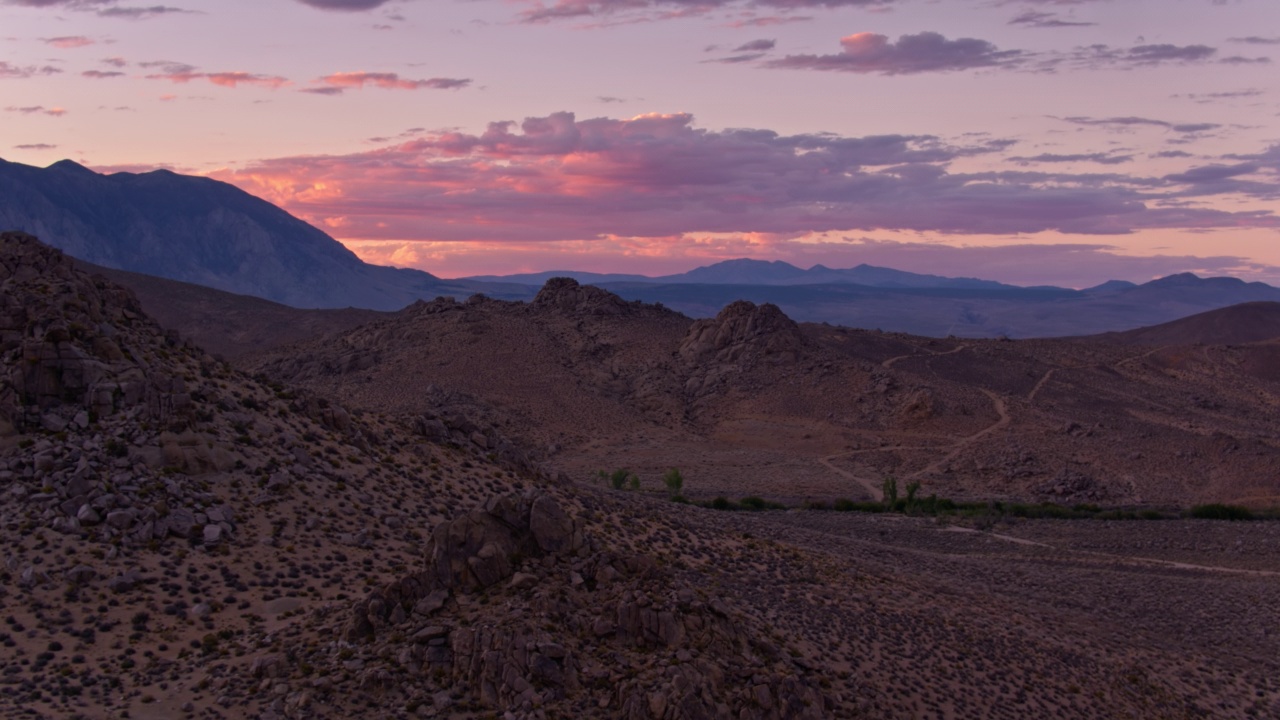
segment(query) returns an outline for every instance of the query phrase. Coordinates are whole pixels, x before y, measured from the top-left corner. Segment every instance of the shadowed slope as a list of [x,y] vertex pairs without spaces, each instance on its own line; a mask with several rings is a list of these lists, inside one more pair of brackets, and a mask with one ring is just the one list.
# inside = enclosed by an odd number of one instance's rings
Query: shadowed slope
[[1233,345],[1267,341],[1280,338],[1280,302],[1249,302],[1203,313],[1159,325],[1124,332],[1099,335],[1096,339],[1106,342],[1129,345],[1191,345],[1196,344]]

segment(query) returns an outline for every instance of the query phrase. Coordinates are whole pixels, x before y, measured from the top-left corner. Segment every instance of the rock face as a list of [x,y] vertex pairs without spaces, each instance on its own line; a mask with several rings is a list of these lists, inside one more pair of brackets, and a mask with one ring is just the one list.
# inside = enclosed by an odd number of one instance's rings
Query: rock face
[[[833,707],[808,667],[792,661],[766,640],[750,619],[737,614],[724,602],[678,586],[650,557],[608,551],[583,533],[580,523],[559,499],[545,492],[497,495],[475,510],[436,526],[426,550],[426,570],[385,587],[355,605],[346,626],[346,638],[369,643],[369,656],[396,656],[410,676],[397,680],[389,667],[364,668],[370,683],[417,683],[428,677],[445,689],[464,690],[480,705],[500,711],[528,713],[539,707],[557,707],[572,714],[645,719],[756,718],[827,718]],[[473,608],[477,596],[502,603],[504,619],[462,619],[465,608]]]
[[23,233],[0,233],[0,351],[8,381],[0,391],[0,434],[39,427],[56,432],[74,423],[86,428],[91,419],[109,415],[125,408],[137,408],[151,418],[165,423],[189,411],[191,401],[183,379],[162,367],[158,354],[181,344],[176,335],[164,333],[144,318],[135,298],[126,290],[76,271],[68,257]]
[[679,356],[689,363],[701,363],[713,360],[719,363],[742,363],[764,358],[779,361],[794,361],[807,344],[798,326],[775,305],[767,303],[759,306],[747,301],[737,301],[727,306],[713,319],[699,320],[692,325],[679,349]]

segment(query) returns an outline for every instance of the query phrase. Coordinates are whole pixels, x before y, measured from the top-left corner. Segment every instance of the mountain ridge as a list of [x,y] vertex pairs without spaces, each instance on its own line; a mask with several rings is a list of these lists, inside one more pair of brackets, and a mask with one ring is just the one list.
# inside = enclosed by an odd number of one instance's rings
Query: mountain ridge
[[263,200],[221,181],[160,170],[143,173],[100,174],[68,159],[40,168],[0,160],[0,228],[30,232],[81,260],[107,267],[189,282],[305,308],[361,307],[395,311],[420,298],[486,292],[500,296],[521,289],[444,280],[422,271],[369,265],[327,234]]

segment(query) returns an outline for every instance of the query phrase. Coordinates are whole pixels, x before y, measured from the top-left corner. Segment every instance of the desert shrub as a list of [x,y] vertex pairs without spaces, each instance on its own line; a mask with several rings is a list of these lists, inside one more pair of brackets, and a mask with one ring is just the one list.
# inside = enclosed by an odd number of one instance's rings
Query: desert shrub
[[620,490],[624,487],[628,479],[631,475],[630,471],[623,469],[618,469],[609,474],[609,482],[613,489]]
[[1199,519],[1241,521],[1254,519],[1253,513],[1245,507],[1216,503],[1193,506],[1188,513],[1188,517]]
[[885,507],[891,510],[896,509],[898,504],[898,493],[897,480],[892,476],[888,476],[883,480],[882,487],[882,491]]
[[711,502],[710,507],[717,510],[726,510],[735,509],[736,506],[724,496],[718,496]]
[[672,497],[680,496],[682,492],[684,481],[682,474],[678,468],[671,468],[663,475],[663,481],[669,493]]

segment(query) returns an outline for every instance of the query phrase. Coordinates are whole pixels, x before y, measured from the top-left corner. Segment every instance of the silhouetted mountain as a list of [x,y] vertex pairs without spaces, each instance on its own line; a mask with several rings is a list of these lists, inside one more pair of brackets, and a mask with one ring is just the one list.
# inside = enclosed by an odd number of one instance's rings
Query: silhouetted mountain
[[[464,296],[481,291],[503,297],[505,289],[441,280],[425,272],[368,265],[327,234],[272,205],[226,183],[161,170],[140,174],[130,173],[100,174],[66,159],[44,169],[0,160],[0,228],[27,231],[73,256],[98,265],[178,280],[308,308],[358,307],[389,310],[402,308],[417,299],[448,295]],[[514,287],[511,294],[523,296],[521,288]]]
[[745,285],[784,286],[793,285],[849,284],[889,288],[933,288],[940,287],[982,289],[1011,289],[1017,287],[992,281],[969,278],[953,278],[915,273],[863,264],[847,269],[834,269],[816,265],[806,270],[782,261],[769,261],[741,258],[699,267],[685,273],[662,276],[596,273],[572,271],[556,271],[500,276],[477,276],[465,279],[476,281],[519,283],[539,286],[554,277],[570,277],[580,282],[595,284],[614,283]]
[[1083,291],[1059,288],[998,286],[994,288],[936,287],[875,287],[845,282],[814,285],[605,283],[600,285],[629,300],[655,301],[693,317],[710,317],[735,300],[776,304],[793,319],[902,332],[934,337],[954,335],[962,337],[1057,337],[1087,335],[1151,326],[1230,305],[1256,301],[1280,301],[1280,289],[1261,283],[1247,283],[1231,278],[1199,278],[1188,273],[1139,285],[1120,282],[1108,283],[1105,290],[1094,288]]

